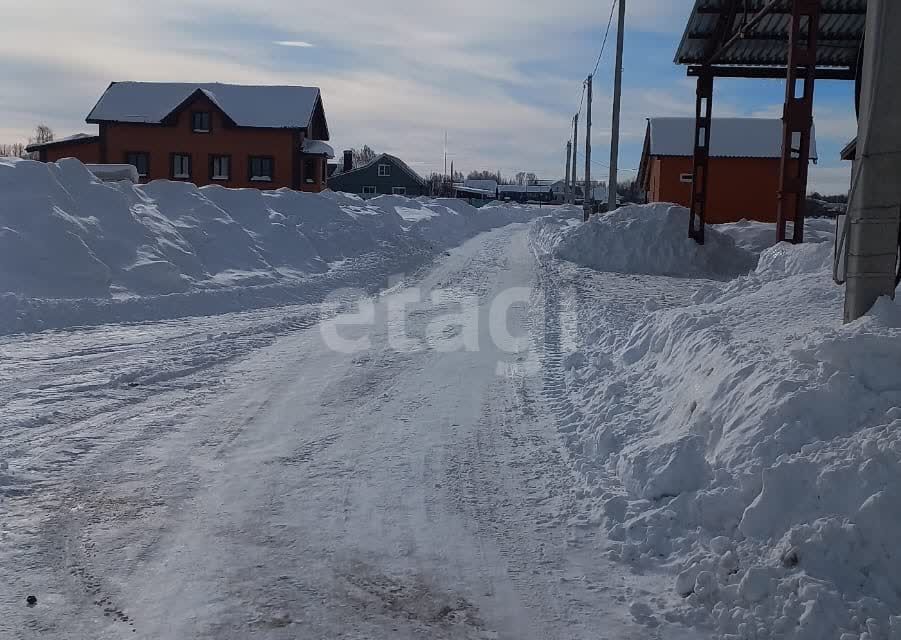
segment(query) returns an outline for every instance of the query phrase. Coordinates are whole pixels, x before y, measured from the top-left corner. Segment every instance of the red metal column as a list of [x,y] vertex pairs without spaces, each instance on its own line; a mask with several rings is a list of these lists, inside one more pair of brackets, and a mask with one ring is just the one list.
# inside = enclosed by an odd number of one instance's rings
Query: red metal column
[[[803,242],[806,197],[813,118],[813,107],[820,0],[793,0],[789,39],[786,92],[783,119],[783,142],[777,224],[778,241],[787,240],[786,227],[789,220],[795,222],[791,240],[794,244]],[[803,94],[798,94],[798,82],[803,75]]]
[[707,200],[707,193],[713,90],[713,75],[703,71],[698,77],[696,104],[696,122],[694,144],[692,193],[690,215],[689,237],[693,239],[700,244],[704,244]]

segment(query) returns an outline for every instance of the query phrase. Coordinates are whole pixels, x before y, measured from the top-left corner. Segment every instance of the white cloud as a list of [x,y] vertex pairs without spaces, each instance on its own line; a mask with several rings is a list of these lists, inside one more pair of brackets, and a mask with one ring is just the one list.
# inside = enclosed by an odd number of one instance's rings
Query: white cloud
[[274,44],[281,46],[288,47],[307,48],[311,48],[315,46],[311,43],[305,41],[293,40],[284,40],[282,41],[275,41]]
[[[156,0],[152,3],[123,3],[119,0],[44,0],[6,5],[0,27],[0,83],[16,90],[0,97],[4,134],[10,140],[17,129],[22,140],[37,121],[48,121],[61,135],[88,129],[82,119],[111,80],[218,81],[251,84],[304,84],[321,86],[335,148],[366,144],[398,154],[425,172],[443,167],[443,131],[449,131],[452,155],[458,167],[532,170],[548,177],[563,175],[564,144],[570,135],[570,114],[576,109],[580,76],[594,60],[611,5],[593,0],[522,4],[521,0],[459,0],[454,3],[424,3],[419,0],[382,0],[376,7],[366,0],[325,3],[302,0],[269,0],[263,4],[239,0]],[[636,167],[647,116],[693,114],[694,86],[673,66],[673,79],[648,78],[646,87],[626,86],[623,110],[623,166]],[[665,32],[667,40],[676,40],[694,0],[629,0],[627,18],[630,31]],[[606,163],[610,124],[610,97],[607,79],[595,84],[594,134],[595,156]],[[585,56],[568,77],[547,63]],[[310,50],[302,56],[275,55],[273,44]],[[718,100],[717,113],[725,116],[741,109]],[[16,77],[15,68],[34,68],[27,83]],[[303,14],[302,22],[285,19]],[[626,61],[637,67],[642,60]],[[584,116],[579,130],[584,137]]]

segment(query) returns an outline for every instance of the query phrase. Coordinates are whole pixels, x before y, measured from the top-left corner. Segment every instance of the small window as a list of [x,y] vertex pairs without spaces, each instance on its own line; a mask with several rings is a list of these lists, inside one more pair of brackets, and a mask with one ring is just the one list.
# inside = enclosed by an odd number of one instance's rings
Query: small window
[[134,166],[137,170],[139,177],[147,177],[149,170],[149,154],[145,152],[130,152],[126,154],[126,163]]
[[684,173],[680,174],[680,182],[685,183],[692,183],[693,181],[693,174],[689,173]]
[[392,194],[397,195],[406,195],[406,187],[400,186],[402,187],[393,187],[392,190]]
[[225,181],[230,180],[230,156],[216,155],[211,156],[211,172],[210,177],[212,180]]
[[314,184],[316,181],[316,160],[313,158],[306,158],[304,161],[304,182],[308,184]]
[[391,165],[387,164],[379,164],[378,167],[378,177],[391,177]]
[[362,191],[363,195],[373,195],[377,194],[377,190],[375,186],[364,186]]
[[251,181],[258,182],[272,182],[274,173],[274,158],[267,156],[251,156],[249,162],[249,177]]
[[172,155],[172,177],[175,179],[190,179],[191,175],[191,155],[177,153]]
[[211,116],[210,112],[205,111],[203,112],[192,112],[192,131],[198,133],[209,133],[211,130]]

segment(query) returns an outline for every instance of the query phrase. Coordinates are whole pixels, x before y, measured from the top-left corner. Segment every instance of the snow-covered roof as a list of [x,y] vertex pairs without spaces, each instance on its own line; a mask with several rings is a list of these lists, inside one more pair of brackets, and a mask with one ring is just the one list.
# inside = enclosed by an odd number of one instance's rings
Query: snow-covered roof
[[[718,157],[780,158],[782,151],[783,122],[779,119],[747,118],[714,118],[711,125],[710,142],[710,156]],[[692,156],[694,147],[695,119],[691,117],[663,117],[649,119],[649,129],[650,143],[649,152],[651,156]],[[815,132],[812,137],[810,159],[817,159]]]
[[86,164],[85,166],[94,176],[103,181],[119,181],[126,180],[135,183],[139,183],[139,175],[135,166],[128,164]]
[[322,140],[305,139],[301,146],[301,151],[304,153],[314,155],[324,155],[331,160],[335,157],[334,149]]
[[473,179],[468,179],[463,182],[463,187],[467,189],[474,189],[484,191],[496,192],[498,185],[497,181],[493,180]]
[[95,140],[99,140],[99,136],[95,134],[77,133],[77,134],[55,139],[47,142],[30,144],[25,148],[29,152],[54,145],[75,142],[84,142],[86,143]]
[[547,193],[551,191],[550,186],[532,185],[500,185],[498,190],[502,193]]
[[333,178],[343,177],[370,167],[375,164],[382,162],[386,160],[393,162],[412,177],[415,180],[421,184],[425,184],[426,181],[399,158],[390,154],[382,153],[366,164],[344,172],[333,174]]
[[112,83],[86,118],[88,122],[112,121],[138,123],[159,123],[194,93],[199,90],[205,95],[239,126],[266,128],[304,128],[309,126],[320,97],[320,90],[315,87],[289,86],[251,86],[214,83],[160,83],[127,81]]
[[486,189],[470,186],[464,183],[454,184],[454,191],[476,195],[493,197],[497,196],[497,189]]

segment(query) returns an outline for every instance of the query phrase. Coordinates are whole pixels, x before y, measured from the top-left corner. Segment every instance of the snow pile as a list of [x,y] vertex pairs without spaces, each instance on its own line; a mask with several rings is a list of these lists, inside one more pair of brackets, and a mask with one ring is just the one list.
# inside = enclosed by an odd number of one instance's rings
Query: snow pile
[[608,213],[593,216],[588,224],[560,226],[559,217],[546,220],[535,231],[545,249],[558,258],[601,271],[691,277],[726,278],[745,273],[753,269],[756,259],[750,252],[737,247],[732,238],[708,227],[704,245],[699,245],[687,237],[688,221],[688,210],[679,206],[667,204],[625,206]]
[[[639,565],[666,562],[677,575],[674,586],[685,606],[665,613],[668,620],[713,628],[722,639],[878,639],[901,638],[901,437],[901,303],[883,299],[867,317],[847,326],[841,325],[843,291],[831,282],[832,243],[783,245],[765,249],[754,272],[725,284],[701,283],[692,304],[648,312],[623,337],[605,341],[603,325],[584,337],[586,352],[564,360],[575,364],[565,376],[582,418],[561,428],[590,504],[612,539],[609,556]],[[618,477],[622,493],[598,478]]]
[[338,287],[378,288],[388,276],[416,268],[441,251],[489,228],[530,219],[532,211],[513,207],[496,207],[487,215],[460,201],[416,200],[394,196],[367,201],[345,194],[307,194],[284,189],[275,191],[231,190],[216,185],[200,188],[186,182],[155,181],[147,185],[100,181],[73,158],[50,164],[4,158],[0,166],[0,333],[119,320],[138,320],[222,312],[257,306],[315,301]]
[[[746,220],[742,220],[738,222],[714,225],[714,229],[733,238],[738,246],[754,253],[760,253],[777,243],[777,239],[773,224]],[[805,222],[804,242],[811,243],[833,242],[836,223],[834,219],[818,218],[807,218]],[[792,231],[792,224],[788,223],[788,230],[790,236]]]

